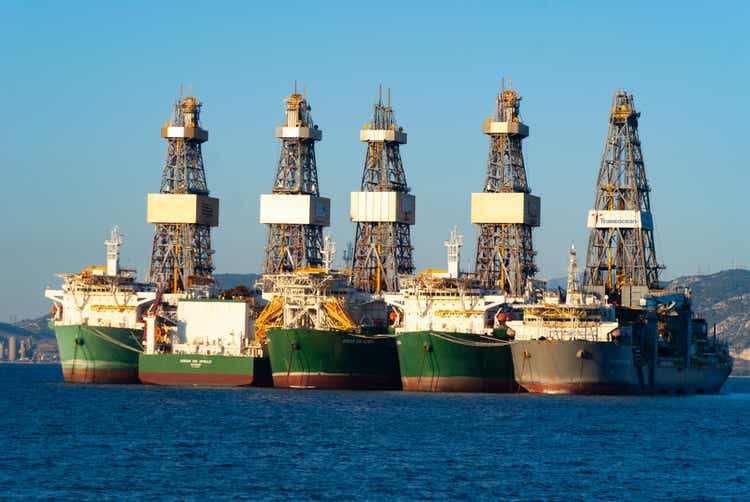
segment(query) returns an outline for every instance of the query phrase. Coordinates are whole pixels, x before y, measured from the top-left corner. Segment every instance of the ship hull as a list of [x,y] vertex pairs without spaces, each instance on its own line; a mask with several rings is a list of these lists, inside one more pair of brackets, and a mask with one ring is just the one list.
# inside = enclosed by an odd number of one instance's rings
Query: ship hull
[[254,380],[255,358],[247,356],[214,355],[194,354],[141,354],[139,358],[139,378],[142,383],[155,385],[190,386],[247,386],[252,385]]
[[532,340],[514,342],[511,346],[516,382],[529,392],[552,394],[611,394],[615,395],[654,394],[718,394],[731,371],[730,366],[720,364],[701,367],[688,367],[671,360],[660,360],[655,364],[635,364],[632,346],[610,342]]
[[53,327],[57,341],[63,377],[66,383],[93,384],[138,384],[138,355],[141,350],[142,330],[125,328],[78,325],[64,325],[54,324]]
[[439,392],[513,392],[518,390],[514,377],[512,356],[508,342],[501,340],[494,341],[488,337],[475,334],[421,331],[402,333],[397,336],[397,343],[403,390]]
[[271,366],[274,387],[332,389],[397,390],[401,385],[395,339],[387,335],[363,335],[333,331],[306,329],[272,329],[267,332]]

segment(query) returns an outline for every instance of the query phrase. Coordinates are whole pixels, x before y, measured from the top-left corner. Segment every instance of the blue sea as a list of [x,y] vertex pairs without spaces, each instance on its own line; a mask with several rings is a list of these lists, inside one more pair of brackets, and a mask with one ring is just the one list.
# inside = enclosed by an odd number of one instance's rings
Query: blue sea
[[63,384],[58,365],[0,365],[0,499],[261,500],[404,500],[597,499],[750,500],[750,379],[730,379],[721,395],[676,397],[569,397],[522,395],[441,394],[263,389],[210,389],[139,386],[80,386]]

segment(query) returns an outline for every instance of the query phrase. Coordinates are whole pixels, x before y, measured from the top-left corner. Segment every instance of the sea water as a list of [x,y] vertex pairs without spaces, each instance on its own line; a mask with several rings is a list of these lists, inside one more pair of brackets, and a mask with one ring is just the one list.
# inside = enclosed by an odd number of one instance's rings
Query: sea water
[[308,500],[535,499],[750,499],[750,379],[730,379],[721,395],[666,397],[600,397],[295,390],[247,388],[179,388],[144,386],[65,385],[57,365],[0,364],[0,498],[201,500],[206,499]]

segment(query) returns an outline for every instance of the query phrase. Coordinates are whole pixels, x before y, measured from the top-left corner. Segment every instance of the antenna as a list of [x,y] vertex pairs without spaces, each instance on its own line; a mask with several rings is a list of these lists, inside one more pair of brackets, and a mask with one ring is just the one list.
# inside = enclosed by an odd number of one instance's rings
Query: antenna
[[183,85],[181,82],[179,89],[179,98],[181,102],[183,95]]
[[391,91],[390,87],[388,88],[387,89],[387,103],[386,105],[389,109],[390,108],[391,100]]
[[325,236],[323,245],[320,249],[323,263],[325,271],[328,272],[330,271],[333,260],[333,256],[336,252],[336,247],[334,242],[333,244],[330,234]]
[[448,277],[453,278],[458,278],[460,274],[460,249],[463,244],[463,236],[458,234],[458,227],[454,225],[450,234],[450,239],[443,242],[447,249],[448,259]]
[[378,104],[381,105],[382,105],[382,84],[379,84],[378,89]]

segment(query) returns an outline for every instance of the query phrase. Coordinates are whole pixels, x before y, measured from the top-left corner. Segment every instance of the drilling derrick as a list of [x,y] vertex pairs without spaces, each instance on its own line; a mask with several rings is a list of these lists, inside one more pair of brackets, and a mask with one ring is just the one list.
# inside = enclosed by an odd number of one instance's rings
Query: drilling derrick
[[175,105],[172,118],[161,130],[161,137],[167,139],[168,147],[159,193],[148,194],[147,222],[155,224],[149,279],[164,293],[178,293],[187,291],[191,287],[211,284],[213,268],[210,232],[211,226],[218,226],[219,200],[208,196],[202,152],[202,144],[208,140],[208,131],[200,127],[201,102],[192,95],[179,99]]
[[409,194],[410,189],[407,185],[398,145],[406,144],[407,136],[402,127],[397,127],[393,110],[390,105],[390,90],[384,106],[379,92],[378,102],[374,106],[371,120],[360,132],[360,141],[368,143],[360,191],[350,193],[350,219],[357,223],[353,256],[353,271],[357,287],[368,292],[394,291],[398,288],[397,277],[401,274],[412,274],[414,269],[409,227],[415,223],[415,197]]
[[527,281],[533,277],[537,270],[534,259],[535,255],[532,243],[532,228],[540,225],[540,198],[531,194],[528,186],[522,150],[522,140],[529,135],[529,128],[520,121],[519,113],[521,97],[514,89],[504,90],[504,81],[501,92],[496,98],[495,116],[487,119],[483,126],[483,132],[490,137],[489,155],[483,193],[472,193],[471,221],[479,226],[476,254],[475,271],[477,279],[484,288],[503,291],[512,296],[523,296]]
[[320,197],[315,154],[315,142],[322,140],[322,131],[313,122],[306,97],[297,93],[295,88],[294,92],[285,99],[285,121],[276,131],[276,137],[282,141],[280,157],[276,171],[272,193],[260,195],[260,223],[268,225],[268,241],[265,252],[264,273],[290,272],[300,268],[313,267],[318,268],[323,265],[321,250],[323,246],[323,227],[330,225],[330,199]]
[[649,291],[659,287],[659,266],[656,259],[648,182],[646,176],[638,130],[638,120],[640,113],[636,112],[632,95],[618,90],[614,96],[609,121],[608,133],[602,157],[595,191],[594,208],[588,213],[588,226],[590,232],[584,277],[584,285],[591,291],[597,291],[628,304]]

